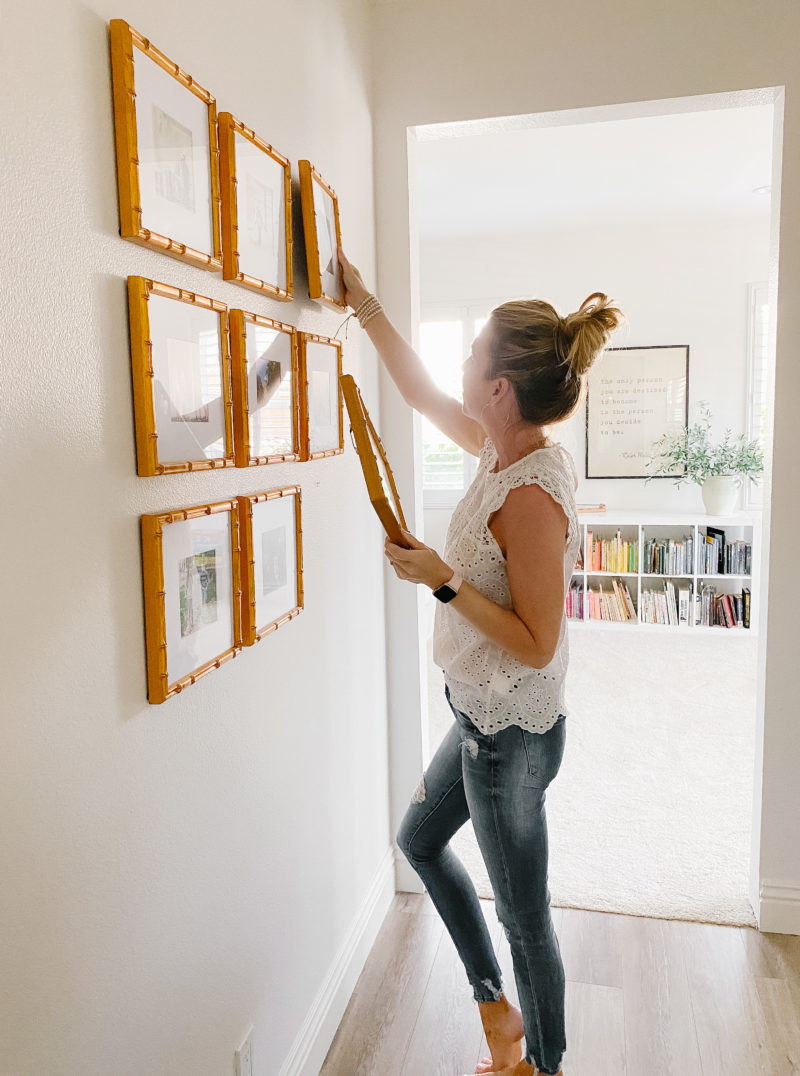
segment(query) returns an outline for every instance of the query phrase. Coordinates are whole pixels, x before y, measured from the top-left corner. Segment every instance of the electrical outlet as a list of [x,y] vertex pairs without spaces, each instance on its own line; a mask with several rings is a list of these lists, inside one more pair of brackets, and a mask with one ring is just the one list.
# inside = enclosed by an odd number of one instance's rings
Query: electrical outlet
[[244,1040],[240,1046],[235,1052],[235,1076],[253,1076],[252,1053],[252,1041],[253,1027],[251,1026]]

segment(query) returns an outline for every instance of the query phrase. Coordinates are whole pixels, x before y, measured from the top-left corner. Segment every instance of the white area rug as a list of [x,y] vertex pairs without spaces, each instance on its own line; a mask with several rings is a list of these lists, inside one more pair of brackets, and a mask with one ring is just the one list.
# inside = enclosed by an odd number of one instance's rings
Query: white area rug
[[[749,635],[730,637],[726,631],[690,636],[642,631],[579,630],[570,631],[570,662],[566,696],[569,709],[565,754],[559,774],[545,794],[550,845],[549,882],[552,905],[732,925],[757,925],[748,894],[754,755],[757,640]],[[441,670],[429,660],[429,709],[431,754],[454,719],[445,699]],[[494,897],[470,822],[453,839],[453,848],[468,868],[480,897]]]

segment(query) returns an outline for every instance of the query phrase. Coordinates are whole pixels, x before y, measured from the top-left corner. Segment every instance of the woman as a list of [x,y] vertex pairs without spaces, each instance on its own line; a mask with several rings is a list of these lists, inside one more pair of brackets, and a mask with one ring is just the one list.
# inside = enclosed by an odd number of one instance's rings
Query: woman
[[[562,319],[550,304],[539,299],[504,303],[493,311],[463,366],[463,405],[438,389],[415,353],[396,331],[340,249],[346,296],[405,400],[480,462],[474,481],[452,515],[443,558],[405,531],[408,548],[386,541],[385,552],[399,578],[431,587],[438,600],[434,630],[434,660],[444,670],[445,692],[455,720],[423,776],[397,834],[398,845],[421,878],[458,951],[477,1002],[492,1058],[480,1062],[476,1073],[510,1076],[558,1074],[565,1047],[564,970],[550,914],[545,790],[559,771],[565,744],[564,680],[569,660],[564,598],[578,554],[579,530],[574,495],[578,480],[570,453],[546,436],[545,428],[570,416],[580,402],[583,377],[624,317],[603,294],[594,292],[575,313]],[[521,1010],[508,1002],[502,988],[501,973],[473,884],[449,846],[449,839],[470,817],[495,895],[497,913],[509,940]]]

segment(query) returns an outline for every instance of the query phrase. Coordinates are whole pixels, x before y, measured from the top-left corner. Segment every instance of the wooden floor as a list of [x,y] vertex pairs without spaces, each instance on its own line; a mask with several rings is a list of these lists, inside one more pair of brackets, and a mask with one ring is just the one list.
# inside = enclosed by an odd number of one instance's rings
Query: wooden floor
[[[566,973],[567,1050],[563,1062],[564,1076],[791,1076],[800,1073],[800,937],[676,920],[663,920],[553,907],[552,914]],[[460,1076],[474,1072],[474,1064],[487,1052],[476,1004],[455,948],[427,895],[398,894],[385,920],[321,1070],[320,1076]],[[482,901],[510,999],[517,1003],[509,946],[491,901]]]

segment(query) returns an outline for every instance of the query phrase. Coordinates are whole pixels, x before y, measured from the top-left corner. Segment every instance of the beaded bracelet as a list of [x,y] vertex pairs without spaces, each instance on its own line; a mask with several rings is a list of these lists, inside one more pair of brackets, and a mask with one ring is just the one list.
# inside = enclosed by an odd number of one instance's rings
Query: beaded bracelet
[[355,311],[355,315],[362,328],[376,315],[383,312],[383,307],[379,300],[373,295],[368,295]]

